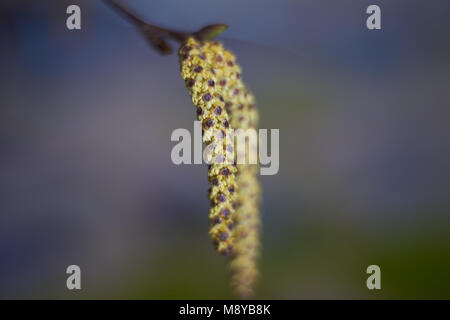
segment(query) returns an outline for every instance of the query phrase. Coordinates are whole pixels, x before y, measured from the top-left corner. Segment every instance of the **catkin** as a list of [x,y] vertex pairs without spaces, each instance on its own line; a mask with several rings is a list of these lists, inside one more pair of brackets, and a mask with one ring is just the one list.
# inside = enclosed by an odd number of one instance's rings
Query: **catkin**
[[[213,240],[218,246],[219,253],[232,254],[231,268],[232,274],[232,283],[237,295],[244,298],[251,296],[258,275],[257,266],[257,261],[259,253],[259,212],[260,190],[258,178],[258,164],[244,164],[231,165],[214,163],[209,167],[209,179],[211,183],[210,198],[212,202],[209,216],[212,222],[210,233]],[[223,131],[225,136],[230,136],[229,129],[256,129],[258,125],[258,114],[254,104],[254,98],[241,80],[241,69],[235,62],[235,56],[218,42],[200,42],[190,37],[179,50],[182,77],[190,91],[193,103],[197,106],[197,113],[203,124],[204,131],[203,138],[208,147],[214,144],[218,141],[212,138],[211,128]],[[237,144],[237,153],[244,151],[248,162],[250,153],[257,154],[257,144],[251,142],[247,145]],[[233,143],[223,145],[225,153],[233,149]],[[223,203],[217,202],[217,195],[226,195]],[[224,169],[229,174],[225,176],[220,174]],[[220,113],[215,112],[219,106]],[[227,234],[226,238],[222,237],[223,233]],[[228,223],[233,218],[233,224]]]
[[[233,231],[234,243],[231,265],[233,286],[238,296],[243,297],[249,297],[253,292],[253,288],[258,275],[257,262],[259,251],[259,212],[260,190],[258,178],[258,165],[246,163],[237,165],[236,180],[238,187],[236,212],[234,218],[235,227]],[[227,50],[219,42],[212,42],[208,47],[212,52],[208,58],[213,60],[214,73],[218,81],[225,104],[225,108],[228,113],[231,127],[236,130],[258,129],[258,113],[254,105],[254,97],[241,80],[241,68],[236,63],[234,54]],[[257,154],[257,145],[252,141],[247,145],[237,144],[237,152],[245,151],[247,162],[250,157],[250,153]]]
[[237,191],[236,176],[237,166],[229,162],[227,156],[233,149],[232,143],[226,144],[226,138],[231,136],[230,121],[223,97],[223,89],[218,83],[214,68],[214,62],[213,43],[207,42],[201,43],[193,38],[189,38],[180,46],[179,53],[182,77],[185,81],[193,102],[197,109],[198,120],[202,122],[203,132],[203,140],[207,146],[208,161],[212,164],[208,165],[208,176],[210,184],[209,195],[211,204],[209,216],[210,222],[210,228],[209,233],[219,253],[230,256],[233,248],[233,222],[236,205],[235,201]]

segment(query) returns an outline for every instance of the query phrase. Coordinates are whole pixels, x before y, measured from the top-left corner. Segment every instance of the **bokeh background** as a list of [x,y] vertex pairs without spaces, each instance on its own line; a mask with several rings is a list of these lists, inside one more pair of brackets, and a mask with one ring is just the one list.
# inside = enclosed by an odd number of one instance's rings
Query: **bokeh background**
[[[280,170],[277,175],[261,177],[264,190],[261,277],[255,298],[280,299],[371,299],[450,298],[450,40],[450,1],[254,0],[238,1],[168,0],[125,0],[121,1],[152,23],[183,30],[195,30],[209,23],[226,22],[231,27],[219,38],[236,53],[246,82],[255,93],[261,115],[261,128],[280,128]],[[159,56],[130,24],[101,1],[25,1],[1,0],[0,11],[0,298],[115,299],[231,299],[226,259],[215,254],[208,237],[206,165],[176,166],[170,161],[171,133],[175,128],[193,129],[194,110],[181,79],[176,55]],[[82,269],[82,291],[66,290],[66,266],[77,263]],[[82,11],[82,31],[66,30],[66,8],[70,4],[79,4]],[[369,31],[366,27],[366,7],[377,3],[382,9],[382,31]],[[368,291],[366,268],[373,263],[381,267],[382,290]]]

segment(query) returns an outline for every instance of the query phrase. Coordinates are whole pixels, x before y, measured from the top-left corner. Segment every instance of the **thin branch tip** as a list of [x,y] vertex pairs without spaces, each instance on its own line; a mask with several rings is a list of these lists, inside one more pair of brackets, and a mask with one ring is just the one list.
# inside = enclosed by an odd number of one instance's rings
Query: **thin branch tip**
[[198,31],[193,33],[189,33],[165,28],[154,25],[147,22],[142,19],[121,4],[115,0],[104,0],[104,2],[129,20],[138,27],[138,28],[144,36],[155,49],[163,55],[170,54],[172,50],[171,46],[167,43],[167,38],[171,38],[171,39],[181,43],[191,36],[203,41],[210,41],[220,34],[229,27],[225,24],[214,24],[203,27]]

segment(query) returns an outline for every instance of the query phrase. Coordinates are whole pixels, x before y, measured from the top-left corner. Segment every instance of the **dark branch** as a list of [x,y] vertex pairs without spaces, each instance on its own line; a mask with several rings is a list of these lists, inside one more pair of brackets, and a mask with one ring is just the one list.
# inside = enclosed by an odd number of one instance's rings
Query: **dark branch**
[[130,20],[134,24],[135,24],[144,36],[150,43],[150,44],[162,54],[171,54],[172,49],[165,39],[170,38],[181,43],[191,36],[197,38],[198,40],[205,41],[211,40],[228,28],[226,24],[219,24],[209,25],[194,33],[188,33],[159,27],[146,22],[126,8],[114,0],[104,0],[107,4]]

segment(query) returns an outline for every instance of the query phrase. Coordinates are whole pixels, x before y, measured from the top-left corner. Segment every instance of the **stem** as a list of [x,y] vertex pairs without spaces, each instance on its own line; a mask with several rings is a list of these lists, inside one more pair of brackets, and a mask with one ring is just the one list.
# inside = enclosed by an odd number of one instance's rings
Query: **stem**
[[206,26],[198,31],[193,33],[189,33],[160,27],[146,22],[126,8],[114,0],[104,0],[106,3],[121,14],[127,17],[132,23],[136,25],[154,48],[158,50],[162,54],[168,54],[172,52],[172,49],[165,39],[170,38],[180,43],[181,43],[191,36],[196,38],[202,41],[207,40],[211,40],[226,29],[227,29],[227,25],[223,24],[215,24]]

